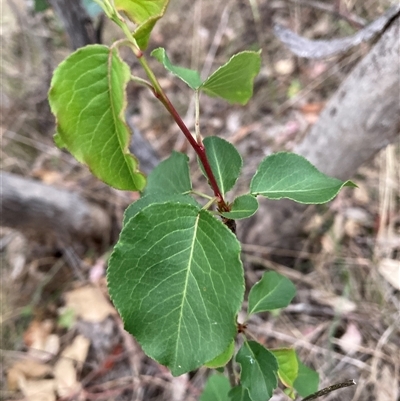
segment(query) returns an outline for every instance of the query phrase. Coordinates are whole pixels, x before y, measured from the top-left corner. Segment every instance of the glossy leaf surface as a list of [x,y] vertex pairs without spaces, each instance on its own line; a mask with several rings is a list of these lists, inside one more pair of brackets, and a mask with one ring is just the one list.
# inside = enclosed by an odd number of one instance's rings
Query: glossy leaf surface
[[231,103],[246,104],[252,96],[253,92],[253,85],[254,79],[260,71],[261,61],[260,52],[249,51],[245,51],[234,55],[226,64],[219,68],[203,82],[200,89],[208,95],[212,96],[216,96],[224,99]]
[[196,70],[193,70],[173,65],[169,59],[166,53],[164,48],[158,48],[153,50],[151,54],[154,57],[170,72],[185,82],[188,86],[194,90],[198,88],[201,85],[202,81],[199,74]]
[[249,315],[255,313],[268,311],[288,306],[296,293],[296,289],[293,283],[287,278],[275,272],[265,272],[260,281],[255,284],[250,290],[248,304],[249,302],[248,311]]
[[272,353],[255,341],[244,342],[236,357],[236,361],[241,365],[241,386],[247,390],[252,401],[265,401],[270,399],[274,390],[277,386],[277,380],[278,364],[276,359]]
[[347,186],[355,187],[355,184],[350,181],[345,182],[325,175],[318,170],[309,162],[303,157],[293,153],[281,152],[267,157],[261,162],[256,173],[251,182],[251,193],[255,195],[262,195],[271,199],[276,199],[287,198],[300,203],[311,204],[318,204],[325,203],[333,199],[338,193],[342,187]]
[[[224,224],[215,218],[208,212],[191,205],[170,202],[150,205],[140,211],[125,224],[109,261],[108,276],[108,285],[111,298],[124,321],[125,329],[136,337],[146,354],[170,368],[174,375],[179,375],[197,368],[214,358],[225,350],[236,335],[236,316],[241,307],[244,291],[243,267],[239,256],[240,245],[236,238]],[[225,246],[220,247],[221,240]]]
[[138,162],[128,149],[131,133],[125,122],[124,112],[126,105],[125,87],[130,78],[130,69],[120,58],[116,51],[100,45],[91,45],[79,49],[60,64],[54,73],[49,94],[49,103],[57,121],[57,132],[55,136],[55,141],[59,147],[66,147],[78,161],[87,165],[93,174],[109,185],[122,190],[142,190],[145,184],[145,176],[138,171]]
[[253,195],[246,194],[244,195],[238,196],[230,206],[232,211],[220,213],[225,217],[231,219],[242,219],[250,217],[255,214],[258,208],[258,204],[257,200]]
[[[229,191],[233,187],[236,182],[241,170],[243,161],[240,155],[234,146],[224,139],[215,136],[211,136],[204,139],[203,142],[206,150],[206,154],[212,170],[217,182],[218,186],[223,194]],[[205,176],[204,169],[200,161],[199,164]]]

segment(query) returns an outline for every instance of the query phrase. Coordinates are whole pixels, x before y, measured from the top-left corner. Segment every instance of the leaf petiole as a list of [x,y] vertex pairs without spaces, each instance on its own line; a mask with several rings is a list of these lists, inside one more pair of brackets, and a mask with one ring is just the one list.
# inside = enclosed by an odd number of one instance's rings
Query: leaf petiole
[[218,201],[218,198],[216,197],[214,197],[210,199],[202,208],[202,210],[208,210],[211,206],[213,204]]
[[196,195],[197,195],[203,198],[210,200],[215,200],[216,198],[203,193],[195,190],[191,190],[190,193]]
[[154,88],[150,82],[137,76],[131,75],[131,81],[135,82],[148,88],[153,92],[154,90]]

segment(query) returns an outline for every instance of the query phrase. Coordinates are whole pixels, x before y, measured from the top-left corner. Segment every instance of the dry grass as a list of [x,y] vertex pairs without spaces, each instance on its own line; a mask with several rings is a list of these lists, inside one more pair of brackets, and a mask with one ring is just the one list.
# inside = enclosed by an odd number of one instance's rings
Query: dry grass
[[[325,401],[398,401],[400,384],[400,310],[399,289],[390,284],[384,273],[391,261],[398,261],[400,253],[400,188],[399,143],[385,149],[372,161],[360,169],[355,179],[360,190],[344,192],[327,208],[321,210],[308,227],[309,237],[304,240],[302,251],[244,244],[244,259],[254,266],[246,272],[248,285],[257,282],[265,268],[282,272],[296,284],[298,294],[290,307],[276,315],[252,316],[248,333],[269,347],[294,346],[304,362],[319,372],[322,387],[348,379],[355,379],[358,385],[326,396]],[[256,83],[254,100],[244,109],[213,99],[202,99],[202,131],[205,135],[217,133],[234,142],[248,161],[248,177],[262,156],[271,150],[288,149],[304,134],[311,123],[304,110],[310,104],[323,105],[349,71],[368,50],[367,44],[345,56],[322,63],[296,59],[276,41],[271,32],[271,17],[284,22],[297,31],[314,36],[335,37],[355,32],[352,24],[326,11],[302,5],[303,1],[172,1],[167,14],[155,29],[152,46],[165,46],[173,62],[202,71],[205,75],[237,51],[262,47],[263,69]],[[32,322],[52,321],[63,348],[71,344],[77,333],[84,333],[92,344],[79,376],[85,396],[77,399],[120,400],[197,400],[208,372],[204,369],[176,378],[145,356],[132,338],[124,332],[117,316],[93,325],[82,322],[67,329],[60,326],[57,315],[64,302],[64,290],[86,284],[96,265],[105,257],[93,254],[77,261],[81,279],[57,256],[11,231],[4,229],[1,242],[3,267],[1,296],[3,354],[8,366],[28,352],[25,337]],[[3,4],[2,59],[2,136],[1,169],[76,190],[108,207],[119,222],[123,209],[131,199],[127,196],[107,190],[69,156],[54,147],[51,138],[54,124],[45,101],[51,71],[67,52],[62,34],[51,14],[31,16],[20,2],[9,1]],[[174,149],[191,151],[170,121],[159,109],[148,93],[140,92],[139,114],[136,123],[162,156]],[[348,11],[347,18],[361,17],[370,22],[388,6],[389,1],[356,1],[338,2]],[[193,104],[188,104],[189,92],[182,84],[168,78],[163,81],[172,100],[183,113],[189,126],[193,126]],[[3,390],[1,399],[24,399],[19,392]],[[287,266],[272,261],[277,256],[290,256],[293,263]],[[272,400],[281,401],[289,399],[279,389]],[[95,285],[104,291],[104,278],[98,278]],[[154,69],[163,77],[168,75],[154,62]],[[297,126],[295,135],[287,130],[294,122]],[[115,36],[115,31],[108,27],[106,38]],[[60,357],[51,356],[53,366]],[[3,368],[3,384],[6,380],[6,372]],[[205,183],[195,173],[201,186]],[[317,3],[330,6],[329,2]]]

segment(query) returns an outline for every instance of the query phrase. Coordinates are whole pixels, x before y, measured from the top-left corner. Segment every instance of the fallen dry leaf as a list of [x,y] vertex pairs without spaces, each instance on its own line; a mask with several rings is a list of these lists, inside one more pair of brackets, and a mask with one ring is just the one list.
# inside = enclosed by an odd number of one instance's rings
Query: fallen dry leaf
[[54,327],[54,322],[49,319],[43,321],[33,320],[25,332],[23,336],[24,342],[27,347],[29,347],[29,354],[42,361],[46,361],[50,360],[53,356],[57,354],[59,350],[59,337],[55,334],[51,334]]
[[39,349],[43,349],[45,341],[52,331],[54,326],[52,321],[48,319],[43,321],[33,320],[28,327],[23,336],[24,342],[27,347]]
[[319,102],[317,103],[308,103],[301,106],[300,109],[306,121],[311,125],[316,123],[316,122],[319,118],[320,113],[326,104],[323,102]]
[[77,378],[77,373],[81,368],[83,363],[86,359],[90,344],[90,341],[85,337],[81,335],[77,335],[74,339],[71,345],[65,348],[61,355],[59,360],[56,363],[54,367],[54,372],[57,394],[61,397],[65,397],[70,396],[79,392],[82,387]]
[[395,288],[400,291],[400,261],[388,258],[383,258],[380,262],[378,268],[379,273]]
[[353,220],[346,220],[345,224],[344,225],[344,230],[347,236],[351,237],[349,238],[354,238],[360,235],[362,231],[361,232],[362,227],[361,226],[357,221]]
[[356,324],[350,322],[347,326],[345,333],[339,339],[338,343],[342,350],[348,354],[351,355],[355,353],[362,342],[362,336]]
[[293,72],[295,68],[295,64],[293,59],[284,59],[277,61],[274,66],[275,72],[279,75],[291,75]]
[[90,345],[90,340],[85,337],[81,335],[77,335],[74,339],[71,345],[65,348],[61,355],[61,357],[69,359],[73,361],[78,364],[78,369],[80,369],[81,365],[85,362]]
[[28,401],[56,401],[55,386],[55,380],[31,380],[21,379],[19,385],[20,389]]
[[31,359],[27,359],[17,362],[8,370],[7,375],[8,390],[15,391],[19,386],[19,382],[21,378],[30,379],[35,379],[42,378],[51,373],[52,371],[51,367],[42,363],[35,361]]
[[54,367],[55,385],[57,393],[60,397],[66,397],[71,396],[76,393],[80,390],[81,386],[77,379],[77,372],[73,360],[62,357],[56,362]]
[[41,168],[39,169],[35,169],[32,174],[33,177],[38,178],[44,183],[50,185],[61,182],[63,178],[60,172],[51,170],[43,169],[45,168]]
[[16,362],[8,371],[7,375],[8,387],[12,387],[15,390],[18,386],[18,380],[14,379],[21,376],[21,375],[25,377],[25,379],[38,379],[44,377],[52,372],[51,367],[40,362],[37,362],[31,359],[24,359],[26,360]]
[[66,307],[72,309],[78,317],[89,322],[96,323],[101,322],[111,314],[117,313],[108,300],[103,295],[99,288],[91,285],[88,285],[66,293],[65,295],[66,303]]

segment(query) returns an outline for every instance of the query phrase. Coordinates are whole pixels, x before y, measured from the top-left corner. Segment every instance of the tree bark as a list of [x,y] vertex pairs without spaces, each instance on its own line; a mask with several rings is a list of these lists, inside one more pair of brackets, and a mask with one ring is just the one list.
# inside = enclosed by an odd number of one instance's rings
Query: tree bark
[[75,50],[89,44],[96,43],[96,33],[91,20],[81,3],[81,0],[49,0],[49,2],[57,16],[62,21],[71,43],[71,48]]
[[320,170],[326,174],[341,179],[349,179],[361,165],[372,157],[380,150],[397,139],[400,132],[400,18],[398,17],[392,24],[369,53],[358,65],[343,83],[328,103],[317,122],[302,142],[293,151],[305,157]]
[[[294,152],[304,156],[321,171],[328,175],[343,179],[351,179],[359,167],[382,149],[399,138],[400,126],[400,17],[397,17],[363,60],[357,65],[330,100],[318,120],[304,140],[295,147]],[[240,238],[244,243],[293,249],[299,244],[298,237],[307,218],[306,210],[311,207],[287,200],[275,201],[267,200],[261,202],[258,213],[243,223],[238,230]]]
[[110,217],[99,207],[88,202],[77,194],[40,183],[36,181],[1,171],[1,202],[0,225],[10,227],[20,231],[28,237],[37,241],[65,246],[76,244],[87,244],[108,245],[111,225]]

